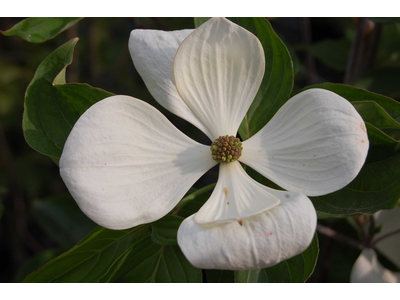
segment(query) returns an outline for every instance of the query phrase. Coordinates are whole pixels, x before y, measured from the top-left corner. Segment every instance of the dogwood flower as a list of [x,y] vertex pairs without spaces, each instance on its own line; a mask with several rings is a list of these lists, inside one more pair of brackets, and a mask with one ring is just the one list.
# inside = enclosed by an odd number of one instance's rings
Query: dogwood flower
[[[318,89],[307,90],[290,99],[258,133],[240,144],[235,138],[239,127],[259,88],[265,71],[264,49],[257,37],[243,28],[223,18],[213,18],[194,30],[185,30],[168,32],[153,30],[132,30],[129,42],[129,49],[135,66],[153,97],[167,109],[198,127],[214,142],[212,147],[193,141],[174,126],[157,110],[143,101],[127,96],[113,96],[96,103],[85,112],[75,124],[66,142],[60,161],[60,173],[70,192],[84,213],[99,225],[112,229],[124,229],[157,220],[171,211],[194,183],[208,170],[220,162],[218,182],[209,199],[197,213],[184,220],[178,231],[178,243],[187,259],[196,267],[241,270],[271,266],[300,253],[308,247],[314,235],[316,226],[316,211],[306,195],[315,196],[333,192],[345,186],[355,178],[364,163],[369,145],[364,122],[352,105],[345,99],[329,91]],[[246,164],[288,191],[278,191],[257,183],[243,169],[240,162]]]

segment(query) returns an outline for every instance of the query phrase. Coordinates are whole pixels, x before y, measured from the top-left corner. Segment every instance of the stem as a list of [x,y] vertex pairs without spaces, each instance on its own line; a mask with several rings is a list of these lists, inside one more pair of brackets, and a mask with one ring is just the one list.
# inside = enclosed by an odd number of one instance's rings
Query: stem
[[347,244],[360,250],[364,249],[366,247],[363,245],[359,242],[353,239],[341,234],[330,228],[319,224],[317,224],[317,230],[318,232],[336,240],[343,243]]
[[376,244],[382,240],[393,235],[400,233],[400,228],[398,229],[397,229],[393,231],[389,232],[385,234],[373,241],[372,240],[371,247],[375,246],[375,244]]
[[369,218],[369,226],[367,236],[365,240],[365,246],[370,247],[375,233],[375,222],[374,215],[371,215]]
[[196,198],[201,195],[213,189],[216,185],[216,183],[214,183],[204,187],[185,197],[178,203],[175,209],[174,213],[176,213],[184,206],[188,203]]

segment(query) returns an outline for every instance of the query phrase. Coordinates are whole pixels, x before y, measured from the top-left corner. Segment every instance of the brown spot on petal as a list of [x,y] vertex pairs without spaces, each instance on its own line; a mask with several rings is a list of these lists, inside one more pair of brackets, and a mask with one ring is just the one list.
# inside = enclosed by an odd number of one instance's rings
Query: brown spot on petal
[[242,226],[243,226],[243,222],[244,221],[240,220],[237,222]]
[[364,124],[365,123],[360,123],[360,128],[365,132],[366,132],[366,128]]
[[366,141],[362,140],[361,139],[361,143],[364,143]]
[[227,205],[229,205],[229,202],[227,202]]
[[223,189],[223,191],[224,193],[227,198],[228,198],[228,190],[225,186]]

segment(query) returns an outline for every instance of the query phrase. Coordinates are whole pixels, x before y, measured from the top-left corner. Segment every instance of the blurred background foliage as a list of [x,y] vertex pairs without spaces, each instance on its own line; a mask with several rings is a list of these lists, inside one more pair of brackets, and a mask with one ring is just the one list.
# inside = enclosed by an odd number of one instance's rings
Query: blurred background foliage
[[[56,48],[75,37],[80,39],[75,50],[73,62],[67,69],[67,82],[82,82],[119,95],[130,95],[148,102],[162,112],[181,130],[194,139],[205,144],[210,143],[205,135],[192,125],[166,111],[152,98],[134,67],[127,47],[130,31],[137,28],[167,30],[194,28],[193,18],[85,18],[56,37],[41,44],[30,43],[18,37],[0,35],[0,262],[0,282],[20,282],[31,272],[72,247],[97,226],[83,215],[69,194],[59,175],[58,168],[49,158],[31,149],[24,140],[21,126],[25,91],[38,65]],[[294,92],[308,85],[327,82],[350,84],[400,100],[400,23],[392,20],[382,20],[359,18],[275,18],[270,20],[274,29],[287,46],[293,60],[295,72]],[[320,254],[315,271],[308,282],[349,282],[351,269],[361,250],[320,234]],[[321,219],[319,223],[357,240],[359,235],[351,224],[358,221],[357,216],[345,219]],[[24,18],[0,18],[0,31],[8,30]],[[200,187],[217,180],[217,170],[210,170],[194,187]],[[215,279],[207,278],[207,271],[204,278],[210,281],[224,281],[224,274]],[[382,263],[389,269],[397,270],[383,259]],[[354,53],[353,44],[359,42],[358,53]]]

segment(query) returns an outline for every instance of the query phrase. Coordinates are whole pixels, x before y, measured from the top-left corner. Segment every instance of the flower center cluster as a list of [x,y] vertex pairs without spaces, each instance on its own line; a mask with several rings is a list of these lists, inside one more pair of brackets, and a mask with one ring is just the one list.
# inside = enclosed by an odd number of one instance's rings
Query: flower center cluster
[[211,145],[212,158],[216,161],[220,163],[225,162],[232,162],[238,160],[241,155],[243,147],[240,139],[233,136],[225,135],[227,136],[221,136],[214,141]]

